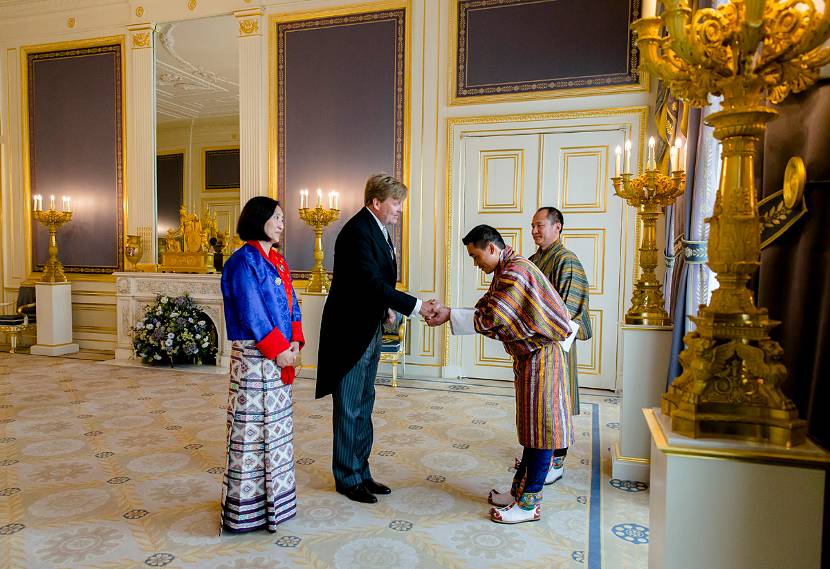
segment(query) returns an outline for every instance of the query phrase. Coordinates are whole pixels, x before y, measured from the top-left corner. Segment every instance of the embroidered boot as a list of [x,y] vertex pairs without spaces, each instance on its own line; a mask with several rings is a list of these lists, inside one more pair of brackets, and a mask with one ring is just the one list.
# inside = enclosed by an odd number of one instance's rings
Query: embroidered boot
[[518,501],[514,502],[508,506],[499,508],[497,507],[491,508],[490,514],[492,522],[507,524],[514,524],[532,521],[539,521],[541,514],[540,506],[542,497],[541,491],[536,493],[523,493]]

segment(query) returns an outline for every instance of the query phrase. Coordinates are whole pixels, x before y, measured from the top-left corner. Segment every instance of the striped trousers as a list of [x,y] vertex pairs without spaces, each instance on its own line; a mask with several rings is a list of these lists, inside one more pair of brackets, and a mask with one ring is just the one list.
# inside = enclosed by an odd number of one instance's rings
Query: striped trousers
[[371,416],[375,399],[375,380],[380,356],[381,340],[381,326],[358,362],[341,380],[333,393],[333,450],[332,469],[337,489],[343,489],[357,485],[371,477],[368,461],[373,442],[373,428]]

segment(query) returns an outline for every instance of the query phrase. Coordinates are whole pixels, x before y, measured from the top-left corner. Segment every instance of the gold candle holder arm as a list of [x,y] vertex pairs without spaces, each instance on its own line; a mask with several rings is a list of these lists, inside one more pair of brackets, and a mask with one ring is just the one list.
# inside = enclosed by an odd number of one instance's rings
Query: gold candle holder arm
[[313,293],[327,293],[330,288],[330,281],[323,265],[324,256],[324,252],[322,244],[322,237],[324,228],[340,217],[340,209],[325,209],[319,205],[314,208],[300,208],[299,211],[300,218],[310,226],[314,232],[315,238],[313,253],[314,259],[314,263],[311,274],[311,278],[306,290]]
[[49,257],[44,269],[40,282],[52,283],[67,282],[63,267],[57,256],[58,252],[56,233],[59,228],[70,221],[72,217],[72,211],[59,211],[52,208],[48,210],[36,210],[32,212],[33,218],[45,226],[50,233],[48,251]]

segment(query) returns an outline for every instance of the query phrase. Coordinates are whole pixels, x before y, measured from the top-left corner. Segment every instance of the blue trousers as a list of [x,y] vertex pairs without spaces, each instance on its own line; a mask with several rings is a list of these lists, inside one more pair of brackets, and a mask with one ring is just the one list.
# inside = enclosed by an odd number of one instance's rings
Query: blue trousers
[[373,442],[373,428],[371,416],[375,399],[375,380],[380,356],[381,342],[381,326],[360,359],[350,371],[343,377],[333,393],[333,454],[332,469],[337,489],[343,489],[357,485],[371,477],[368,461]]
[[536,494],[542,491],[547,473],[551,463],[551,459],[554,451],[550,449],[538,449],[525,447],[523,451],[522,458],[514,477],[511,493],[517,500],[521,498],[523,494]]

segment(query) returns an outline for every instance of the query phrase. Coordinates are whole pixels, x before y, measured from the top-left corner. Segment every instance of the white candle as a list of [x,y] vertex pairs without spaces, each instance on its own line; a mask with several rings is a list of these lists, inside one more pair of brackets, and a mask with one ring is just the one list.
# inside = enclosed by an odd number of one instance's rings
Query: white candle
[[299,192],[299,208],[302,209],[303,209],[303,202],[304,190],[301,189]]
[[43,209],[43,202],[42,195],[39,194],[37,195],[38,211],[42,211]]
[[655,17],[656,13],[656,6],[657,0],[642,0],[642,18],[646,18]]
[[625,168],[624,173],[631,173],[630,163],[631,155],[631,141],[627,140],[624,145],[625,151]]
[[647,164],[647,169],[655,169],[656,165],[655,164],[655,141],[654,137],[649,137],[648,147]]
[[38,211],[38,195],[33,195],[33,211]]
[[322,191],[319,187],[317,190],[317,201],[316,205],[318,208],[322,208]]
[[67,198],[66,196],[62,196],[62,211],[66,212],[67,210]]
[[622,148],[618,145],[615,150],[615,177],[620,177],[621,158]]
[[333,192],[331,191],[329,191],[328,196],[328,207],[329,209],[333,209]]
[[71,212],[72,211],[71,202],[71,197],[66,197],[66,210],[67,212]]
[[670,150],[670,172],[673,172],[677,170],[677,150],[675,147],[671,147]]
[[54,210],[55,208],[55,197],[54,195],[50,195],[50,210]]
[[339,210],[339,192],[335,191],[334,194],[334,209]]
[[676,169],[679,170],[685,170],[685,148],[683,142],[680,138],[676,138],[675,145],[678,163]]

